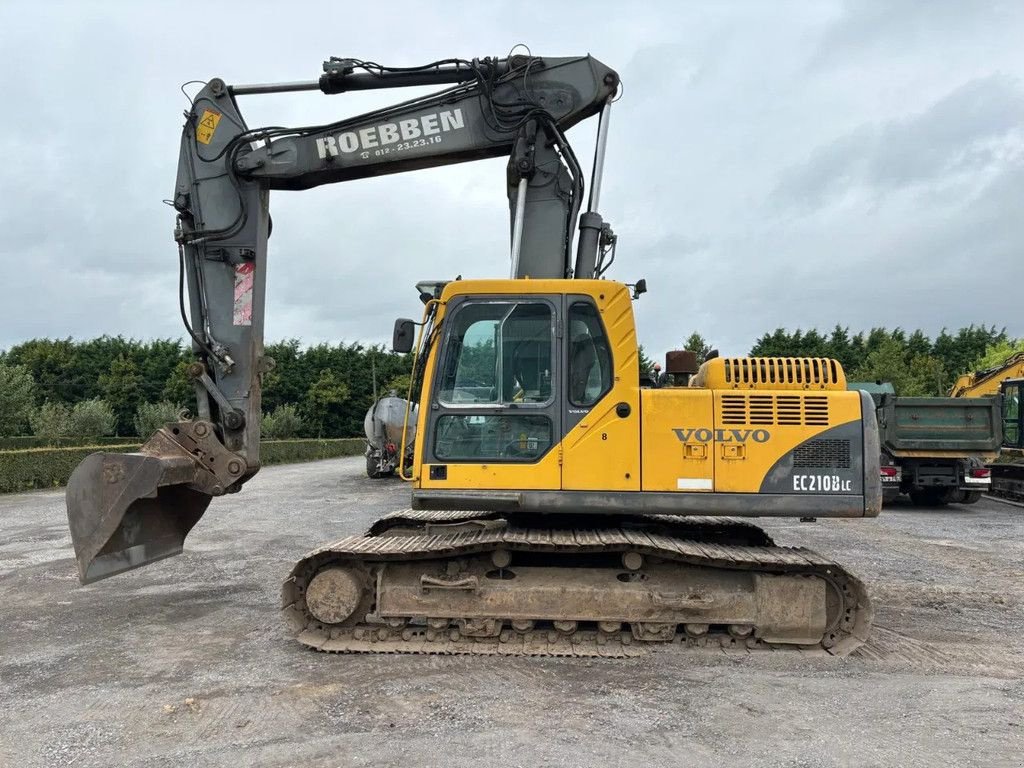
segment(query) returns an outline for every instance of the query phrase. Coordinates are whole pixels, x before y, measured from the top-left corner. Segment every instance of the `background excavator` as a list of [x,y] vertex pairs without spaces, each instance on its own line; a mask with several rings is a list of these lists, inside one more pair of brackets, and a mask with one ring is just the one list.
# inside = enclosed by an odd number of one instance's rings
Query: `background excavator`
[[[412,508],[378,520],[366,534],[342,540],[300,559],[283,586],[283,610],[299,641],[318,650],[619,655],[656,643],[802,646],[845,654],[866,640],[871,606],[862,584],[835,563],[807,550],[776,547],[766,533],[734,516],[858,517],[878,515],[881,505],[878,432],[869,396],[847,390],[840,364],[828,359],[720,358],[705,363],[685,388],[641,389],[632,303],[647,287],[601,279],[614,258],[615,235],[598,213],[609,113],[620,82],[616,73],[591,57],[447,60],[413,68],[392,68],[352,59],[330,59],[320,81],[242,86],[211,80],[195,98],[184,125],[175,197],[182,316],[197,358],[190,371],[197,393],[197,418],[162,427],[136,454],[92,454],[75,470],[67,490],[68,514],[81,580],[88,583],[177,554],[214,496],[237,491],[259,470],[260,376],[274,364],[262,354],[269,189],[294,189],[507,154],[511,228],[511,279],[420,283],[423,320],[395,322],[394,349],[416,352],[410,398],[419,402],[412,476]],[[448,83],[448,90],[332,124],[297,128],[247,129],[235,99],[237,95],[320,89],[324,92]],[[587,211],[583,212],[584,176],[563,132],[581,120],[600,115]]]
[[1001,396],[1002,434],[1003,438],[999,459],[988,466],[991,472],[991,495],[1024,502],[1024,413],[1021,409],[1021,396],[1024,389],[1024,353],[1018,353],[1007,358],[1001,365],[961,375],[950,391],[951,396],[972,398]]

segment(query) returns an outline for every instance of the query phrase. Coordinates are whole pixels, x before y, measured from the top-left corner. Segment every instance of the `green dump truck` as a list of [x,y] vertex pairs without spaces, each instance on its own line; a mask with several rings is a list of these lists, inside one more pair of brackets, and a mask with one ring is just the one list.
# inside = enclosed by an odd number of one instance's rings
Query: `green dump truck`
[[883,382],[850,382],[847,388],[869,392],[875,402],[881,442],[881,468],[884,502],[891,502],[901,494],[907,494],[916,505],[939,506],[949,503],[975,503],[990,486],[992,473],[985,465],[998,455],[1002,439],[1001,403],[999,397],[970,398],[916,397],[897,397],[891,384]]

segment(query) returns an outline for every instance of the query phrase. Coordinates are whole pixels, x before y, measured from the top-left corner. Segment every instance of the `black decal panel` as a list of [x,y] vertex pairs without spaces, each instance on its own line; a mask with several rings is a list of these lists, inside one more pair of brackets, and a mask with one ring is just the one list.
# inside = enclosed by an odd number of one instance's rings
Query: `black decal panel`
[[760,493],[789,494],[863,494],[863,438],[860,421],[852,421],[827,430],[802,443],[779,459],[765,476],[760,489]]

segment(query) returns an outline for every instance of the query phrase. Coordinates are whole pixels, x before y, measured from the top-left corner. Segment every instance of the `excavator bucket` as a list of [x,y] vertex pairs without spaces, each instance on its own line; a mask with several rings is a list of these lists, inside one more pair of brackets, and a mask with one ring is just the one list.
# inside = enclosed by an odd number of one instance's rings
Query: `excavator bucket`
[[[190,422],[171,425],[159,431],[136,453],[93,453],[74,470],[67,487],[66,500],[69,523],[81,583],[88,584],[181,553],[186,536],[203,515],[213,495],[223,492],[224,485],[208,468],[206,462],[230,464],[234,475],[240,475],[244,463],[220,445],[210,446],[211,440],[194,437],[196,429],[212,438],[212,426],[204,422]],[[225,462],[225,454],[234,458]]]

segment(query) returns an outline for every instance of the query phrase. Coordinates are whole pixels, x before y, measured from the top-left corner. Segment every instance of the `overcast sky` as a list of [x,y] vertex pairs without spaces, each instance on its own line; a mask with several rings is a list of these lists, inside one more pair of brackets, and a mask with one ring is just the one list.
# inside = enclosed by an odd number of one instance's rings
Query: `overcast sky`
[[[984,322],[1024,335],[1024,2],[770,2],[402,3],[54,2],[0,2],[0,85],[6,117],[0,129],[0,349],[29,338],[122,334],[139,338],[184,336],[176,310],[177,257],[172,237],[173,211],[160,201],[172,195],[183,108],[182,81],[219,76],[232,83],[314,79],[329,55],[358,57],[392,65],[415,65],[446,57],[502,56],[517,42],[547,56],[590,53],[620,72],[626,90],[613,110],[601,210],[621,237],[612,277],[629,282],[645,276],[650,290],[636,305],[641,340],[655,357],[697,329],[725,353],[745,353],[759,334],[776,327],[898,326],[930,332]],[[266,337],[320,341],[386,341],[394,317],[419,312],[412,284],[423,278],[507,276],[508,228],[503,159],[293,192],[273,192]],[[330,96],[314,93],[240,99],[249,125],[303,125],[334,120],[397,100],[399,92]],[[584,167],[589,169],[596,119],[569,132]]]

